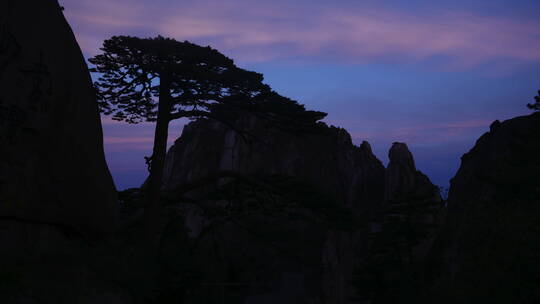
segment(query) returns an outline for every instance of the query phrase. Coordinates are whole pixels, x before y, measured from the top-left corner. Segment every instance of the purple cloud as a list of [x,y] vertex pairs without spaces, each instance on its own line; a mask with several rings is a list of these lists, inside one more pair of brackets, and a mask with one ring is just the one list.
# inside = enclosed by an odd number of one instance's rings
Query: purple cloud
[[204,44],[209,44],[243,62],[263,62],[275,60],[290,60],[296,58],[338,61],[353,63],[375,62],[392,58],[408,62],[421,60],[435,56],[448,56],[447,68],[468,68],[496,59],[505,59],[518,63],[539,62],[540,58],[540,22],[533,20],[523,20],[501,16],[488,16],[456,11],[439,12],[435,15],[418,15],[382,7],[364,7],[347,3],[338,7],[321,4],[262,3],[258,2],[248,6],[244,1],[188,1],[151,6],[146,2],[121,0],[114,1],[96,0],[81,3],[70,0],[65,2],[67,7],[66,16],[78,26],[77,36],[86,54],[95,54],[103,40],[112,35],[121,34],[153,35],[160,34],[173,37],[180,40],[189,40]]

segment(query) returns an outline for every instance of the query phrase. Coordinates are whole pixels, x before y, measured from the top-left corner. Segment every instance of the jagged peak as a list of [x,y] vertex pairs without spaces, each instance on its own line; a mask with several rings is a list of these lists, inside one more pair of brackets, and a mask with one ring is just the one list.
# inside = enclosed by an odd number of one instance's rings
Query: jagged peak
[[404,164],[410,167],[411,168],[416,168],[415,165],[414,159],[412,153],[410,152],[406,143],[396,142],[395,141],[389,151],[389,156],[390,164],[393,163],[399,163]]
[[490,132],[493,133],[501,126],[501,122],[499,120],[495,120],[490,126]]
[[361,151],[365,152],[367,154],[373,154],[371,146],[368,141],[362,141],[361,145],[360,146]]

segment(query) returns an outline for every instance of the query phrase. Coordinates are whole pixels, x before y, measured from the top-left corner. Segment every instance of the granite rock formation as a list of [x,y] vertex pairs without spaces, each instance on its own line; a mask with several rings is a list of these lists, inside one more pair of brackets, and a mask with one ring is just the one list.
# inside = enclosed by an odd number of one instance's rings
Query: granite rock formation
[[0,218],[48,224],[67,227],[89,238],[94,238],[112,231],[114,227],[116,200],[115,188],[104,158],[101,127],[95,95],[88,70],[76,40],[56,1],[18,0],[5,0],[0,3]]
[[[398,190],[408,192],[428,191],[430,198],[438,195],[437,190],[422,173],[416,170],[412,156],[405,144],[396,144],[392,149],[390,166],[387,170],[372,152],[369,143],[364,142],[359,146],[353,145],[350,136],[345,130],[317,123],[312,132],[293,133],[274,128],[268,128],[260,119],[249,117],[241,121],[242,128],[250,137],[246,138],[221,123],[208,120],[197,120],[185,126],[182,135],[169,150],[165,167],[164,190],[172,191],[178,187],[224,170],[237,172],[247,175],[279,175],[292,176],[316,188],[342,206],[351,214],[359,216],[358,223],[366,225],[369,218],[384,202],[385,194]],[[226,225],[218,231],[225,242],[217,247],[230,247],[232,242],[237,245],[221,253],[221,262],[215,262],[217,258],[211,256],[212,249],[210,243],[197,256],[205,256],[206,279],[231,281],[226,274],[226,268],[235,267],[234,273],[244,272],[241,280],[252,282],[254,277],[266,276],[266,282],[256,281],[256,283],[271,286],[247,297],[248,304],[269,301],[284,303],[298,303],[295,297],[302,293],[302,298],[325,303],[349,303],[353,291],[350,282],[359,258],[366,255],[367,237],[365,230],[343,231],[306,224],[277,222],[267,226],[281,227],[292,241],[288,246],[302,256],[302,262],[310,262],[309,267],[293,259],[278,259],[265,244],[257,244],[257,239]],[[209,221],[192,210],[186,210],[184,219],[194,238],[199,236]],[[283,290],[281,286],[297,286],[296,290]],[[265,261],[260,265],[251,265],[249,261]],[[270,267],[259,274],[256,270]]]
[[355,290],[354,299],[358,301],[353,303],[395,303],[400,302],[409,303],[409,295],[421,292],[419,283],[424,280],[422,270],[437,231],[438,222],[442,207],[439,189],[431,183],[427,177],[416,169],[414,159],[406,144],[395,142],[389,151],[389,163],[385,172],[384,202],[378,206],[367,220],[370,225],[368,236],[361,239],[366,245],[365,254],[359,257],[352,280]]
[[[383,200],[384,174],[384,166],[373,154],[368,143],[364,142],[358,147],[352,144],[350,136],[345,130],[318,123],[313,132],[295,134],[275,128],[266,128],[263,122],[256,118],[251,117],[244,120],[243,129],[253,135],[250,139],[246,140],[239,134],[218,122],[203,120],[196,121],[185,126],[182,135],[169,150],[166,165],[165,188],[170,190],[184,183],[199,179],[222,170],[229,170],[246,174],[292,176],[315,187],[355,214],[366,213]],[[301,292],[309,294],[304,298],[329,298],[328,303],[342,303],[349,293],[347,280],[351,274],[353,261],[359,249],[356,234],[327,230],[311,225],[292,223],[282,223],[290,237],[305,244],[297,249],[303,260],[310,262],[310,266],[299,267],[286,260],[281,260],[260,253],[252,258],[262,261],[267,261],[269,265],[276,263],[271,271],[264,274],[267,278],[275,277],[273,284],[277,290],[270,288],[251,299],[271,299],[275,301],[291,301],[294,291],[282,292],[278,287],[294,284],[286,281],[293,277]],[[237,248],[254,247],[246,251],[261,251],[260,245],[254,245],[254,241],[245,241],[244,245]],[[238,231],[230,230],[227,239],[242,240]],[[187,222],[191,223],[192,227],[202,227],[192,218],[188,218]],[[327,282],[322,292],[320,281]],[[239,252],[230,252],[231,260]],[[215,272],[211,277],[221,277]],[[239,262],[235,265],[241,265],[246,263]]]
[[414,195],[419,197],[428,198],[441,201],[439,191],[431,182],[428,177],[421,172],[417,170],[413,156],[405,143],[394,142],[389,151],[389,163],[386,169],[385,176],[385,201],[393,201],[398,195],[403,194]]
[[408,216],[413,218],[414,221],[433,227],[428,229],[428,237],[421,240],[419,245],[416,246],[414,255],[417,260],[424,260],[434,239],[437,228],[440,224],[442,204],[442,200],[439,188],[431,183],[428,177],[416,168],[415,162],[412,154],[405,143],[394,142],[389,151],[389,162],[386,169],[385,180],[385,199],[383,208],[393,204],[403,205],[405,208],[414,208],[408,212]]
[[165,166],[164,183],[165,190],[170,190],[183,183],[195,180],[223,170],[228,170],[248,174],[271,175],[275,174],[293,176],[318,187],[325,193],[353,209],[366,209],[368,202],[376,203],[382,201],[384,174],[384,166],[373,154],[369,145],[366,141],[359,148],[353,145],[350,136],[344,129],[324,126],[320,122],[317,131],[295,134],[275,128],[268,128],[258,118],[250,117],[243,122],[243,128],[253,136],[247,139],[235,131],[218,122],[205,120],[195,121],[185,126],[182,135],[169,150]]
[[456,175],[451,181],[448,203],[448,217],[432,251],[431,275],[435,284],[432,297],[445,300],[440,303],[476,303],[480,302],[501,303],[534,303],[540,299],[540,290],[536,284],[540,275],[538,264],[540,255],[540,226],[538,219],[540,215],[538,174],[540,170],[540,112],[527,116],[518,117],[502,122],[496,121],[490,126],[490,131],[481,136],[471,150],[462,156],[461,165]]

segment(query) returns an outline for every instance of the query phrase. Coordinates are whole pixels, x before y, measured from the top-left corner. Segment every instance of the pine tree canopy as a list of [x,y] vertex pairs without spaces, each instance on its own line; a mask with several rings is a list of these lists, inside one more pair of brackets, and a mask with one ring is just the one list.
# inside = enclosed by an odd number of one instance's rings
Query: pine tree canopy
[[211,47],[203,47],[186,41],[182,42],[159,36],[155,38],[141,38],[126,36],[115,36],[105,41],[101,49],[103,53],[88,60],[95,66],[92,71],[100,74],[99,80],[95,83],[100,109],[105,115],[113,115],[113,119],[134,123],[145,121],[156,121],[160,95],[168,94],[169,120],[184,117],[204,117],[213,103],[226,102],[226,97],[236,96],[253,97],[265,92],[271,92],[270,88],[264,84],[262,74],[245,70],[236,66],[232,60]]

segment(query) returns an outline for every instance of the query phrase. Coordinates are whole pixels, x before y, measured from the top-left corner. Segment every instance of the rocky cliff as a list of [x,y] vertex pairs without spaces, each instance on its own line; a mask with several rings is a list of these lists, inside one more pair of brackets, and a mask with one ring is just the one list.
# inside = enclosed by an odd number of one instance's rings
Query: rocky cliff
[[115,228],[117,200],[115,188],[104,159],[101,125],[96,100],[89,73],[80,49],[57,1],[51,0],[2,0],[0,4],[0,243],[0,303],[77,303],[108,302],[99,295],[117,288],[105,285],[103,279],[96,279],[89,264],[97,242],[110,234]]
[[105,162],[102,141],[102,132],[95,95],[88,70],[76,40],[56,1],[18,0],[5,0],[0,3],[0,217],[33,222],[40,222],[69,227],[91,238],[113,230],[116,204],[115,187]]
[[490,126],[490,131],[481,136],[471,150],[462,156],[461,166],[452,181],[448,201],[448,215],[447,220],[433,250],[433,260],[430,268],[432,277],[436,284],[434,291],[438,299],[443,299],[445,303],[477,303],[481,302],[500,303],[532,303],[540,299],[540,290],[536,284],[540,276],[540,269],[538,265],[540,254],[540,226],[538,220],[540,213],[540,188],[538,182],[538,174],[540,170],[540,112],[531,115],[519,117],[502,122],[496,121]]
[[438,188],[433,185],[427,176],[417,170],[413,156],[405,143],[395,142],[389,151],[389,163],[386,169],[385,180],[385,187],[384,196],[386,202],[394,200],[403,194],[426,198],[440,201],[440,196]]
[[192,122],[184,128],[182,135],[168,151],[165,169],[165,189],[172,189],[180,184],[198,179],[223,170],[229,170],[249,174],[294,176],[319,188],[345,205],[354,209],[366,209],[369,204],[379,202],[383,200],[384,165],[374,156],[368,143],[364,142],[359,148],[353,145],[350,136],[344,129],[324,126],[320,122],[317,131],[294,134],[275,128],[268,128],[258,119],[251,117],[243,121],[242,128],[252,136],[247,139],[237,132],[218,122],[203,120]]
[[[270,176],[277,175],[294,177],[300,181],[313,186],[322,194],[327,195],[339,204],[348,208],[353,213],[364,213],[383,201],[384,166],[373,154],[368,143],[364,142],[360,147],[354,146],[348,133],[344,130],[319,123],[313,132],[293,133],[276,128],[269,128],[259,119],[251,117],[243,119],[242,123],[244,132],[250,135],[249,139],[218,122],[203,120],[193,122],[186,126],[181,136],[169,150],[166,164],[165,189],[173,189],[182,184],[202,178],[224,170],[239,172],[246,175]],[[278,278],[296,278],[299,289],[309,293],[309,297],[319,296],[320,292],[316,277],[323,275],[328,282],[327,297],[339,299],[338,293],[343,293],[347,288],[346,278],[350,276],[338,273],[347,265],[351,266],[352,260],[358,247],[355,243],[353,235],[345,236],[337,232],[325,231],[319,227],[306,224],[281,223],[283,229],[288,230],[289,237],[296,237],[295,242],[304,242],[304,246],[296,249],[304,261],[310,261],[311,265],[301,267],[291,266],[290,262],[259,254],[254,259],[279,264],[280,273],[264,273],[268,277],[277,276],[277,285],[289,285]],[[267,290],[270,294],[263,296],[274,301],[295,301],[274,290]],[[240,232],[232,230],[225,238],[239,240]],[[241,248],[254,247],[260,246],[246,241]],[[229,253],[230,260],[237,260],[236,253]],[[335,284],[337,280],[341,281],[342,286]],[[306,228],[312,232],[306,234]],[[217,273],[211,277],[220,277]],[[346,246],[348,251],[343,252]]]
[[[297,297],[330,303],[348,303],[353,292],[350,282],[359,258],[366,255],[367,239],[365,228],[372,213],[379,208],[387,196],[393,193],[429,192],[430,197],[438,195],[437,189],[416,168],[411,154],[405,144],[395,144],[390,151],[390,165],[387,170],[373,154],[368,143],[364,142],[359,146],[354,146],[346,130],[317,123],[313,131],[297,133],[266,127],[262,120],[251,117],[242,119],[242,130],[251,137],[247,138],[218,122],[206,120],[195,121],[185,126],[182,135],[169,150],[165,170],[165,190],[171,190],[225,170],[236,172],[249,176],[270,176],[277,175],[290,176],[315,187],[317,191],[332,198],[335,203],[346,208],[347,212],[357,216],[356,221],[360,228],[347,231],[332,229],[306,223],[274,222],[269,224],[284,230],[292,242],[284,245],[304,258],[299,260],[275,258],[276,254],[264,244],[258,244],[256,239],[230,227],[220,228],[220,234],[226,243],[236,243],[235,249],[220,253],[229,263],[210,262],[217,259],[206,255],[205,264],[213,270],[206,274],[206,280],[218,278],[223,281],[233,280],[222,273],[215,273],[216,269],[234,267],[245,272],[242,280],[255,276],[255,270],[263,266],[248,265],[248,260],[264,261],[265,266],[273,265],[269,271],[258,274],[271,278],[263,284],[272,286],[246,298],[249,303],[264,303],[268,302],[295,303]],[[189,210],[185,219],[188,227],[195,232],[194,238],[211,222]],[[281,286],[298,286],[286,291]],[[238,250],[244,253],[239,256]]]

